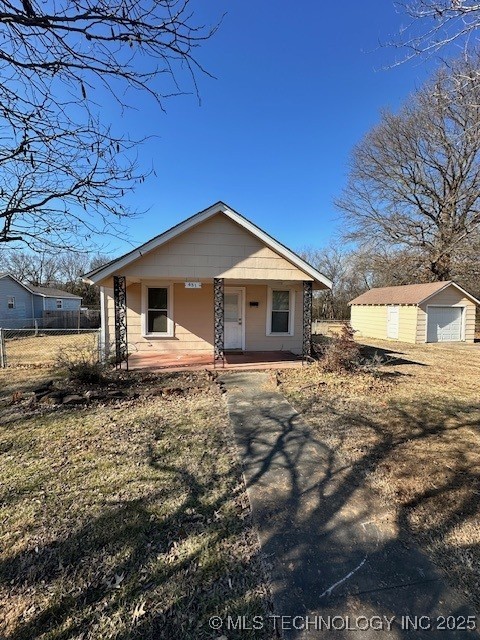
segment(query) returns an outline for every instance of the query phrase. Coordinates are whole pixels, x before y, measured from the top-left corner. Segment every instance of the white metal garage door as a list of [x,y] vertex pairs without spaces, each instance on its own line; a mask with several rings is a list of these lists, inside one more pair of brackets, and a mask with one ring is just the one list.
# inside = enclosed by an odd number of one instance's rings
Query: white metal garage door
[[428,314],[427,329],[427,342],[439,342],[460,341],[462,338],[462,307],[428,307],[427,314]]

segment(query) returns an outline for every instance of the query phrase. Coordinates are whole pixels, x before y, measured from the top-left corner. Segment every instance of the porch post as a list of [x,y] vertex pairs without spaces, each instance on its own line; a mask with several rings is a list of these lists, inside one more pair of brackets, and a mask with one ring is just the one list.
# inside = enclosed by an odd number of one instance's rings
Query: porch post
[[222,360],[222,365],[224,365],[224,278],[214,278],[214,366],[218,360]]
[[126,278],[123,276],[113,276],[114,286],[114,299],[115,321],[115,350],[116,356],[115,361],[117,369],[122,367],[121,365],[125,360],[128,371],[128,349],[127,326],[127,310],[126,287]]
[[312,346],[312,281],[303,281],[303,343],[302,356],[304,359],[311,356]]

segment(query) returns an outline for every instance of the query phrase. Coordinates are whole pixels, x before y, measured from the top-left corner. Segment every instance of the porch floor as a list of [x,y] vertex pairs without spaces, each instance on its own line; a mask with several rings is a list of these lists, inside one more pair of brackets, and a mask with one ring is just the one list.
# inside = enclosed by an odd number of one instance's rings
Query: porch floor
[[214,363],[212,354],[201,355],[187,354],[148,354],[136,353],[129,356],[129,369],[167,370],[172,371],[209,369],[228,370],[254,370],[298,367],[302,366],[302,357],[287,351],[258,351],[254,352],[230,353],[225,356],[225,363],[223,367],[221,360]]

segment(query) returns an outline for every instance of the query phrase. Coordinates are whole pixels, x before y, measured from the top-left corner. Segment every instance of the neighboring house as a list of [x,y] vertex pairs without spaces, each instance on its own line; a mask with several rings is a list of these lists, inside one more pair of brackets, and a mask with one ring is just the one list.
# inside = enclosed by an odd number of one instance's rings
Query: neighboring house
[[0,326],[7,328],[28,328],[34,326],[35,320],[42,322],[49,312],[57,312],[76,311],[80,309],[81,297],[69,293],[55,288],[37,287],[21,282],[10,273],[0,273]]
[[474,343],[475,329],[476,305],[480,305],[480,301],[452,281],[437,282],[380,288],[374,288],[359,296],[350,302],[351,308],[351,326],[360,336],[396,340],[413,343],[466,341]]
[[86,275],[84,281],[101,286],[102,336],[105,346],[115,344],[121,352],[127,345],[130,352],[157,353],[210,354],[217,359],[223,359],[225,350],[242,351],[288,351],[298,354],[308,351],[311,328],[311,309],[312,291],[331,288],[330,281],[310,265],[251,222],[220,201],[179,224],[127,254]]

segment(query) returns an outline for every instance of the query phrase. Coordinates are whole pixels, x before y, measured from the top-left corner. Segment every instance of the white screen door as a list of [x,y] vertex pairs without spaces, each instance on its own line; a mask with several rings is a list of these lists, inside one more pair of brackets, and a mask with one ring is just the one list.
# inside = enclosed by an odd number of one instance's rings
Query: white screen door
[[224,348],[228,350],[235,349],[243,349],[243,319],[242,315],[243,309],[242,298],[242,294],[241,290],[226,290],[224,296]]

